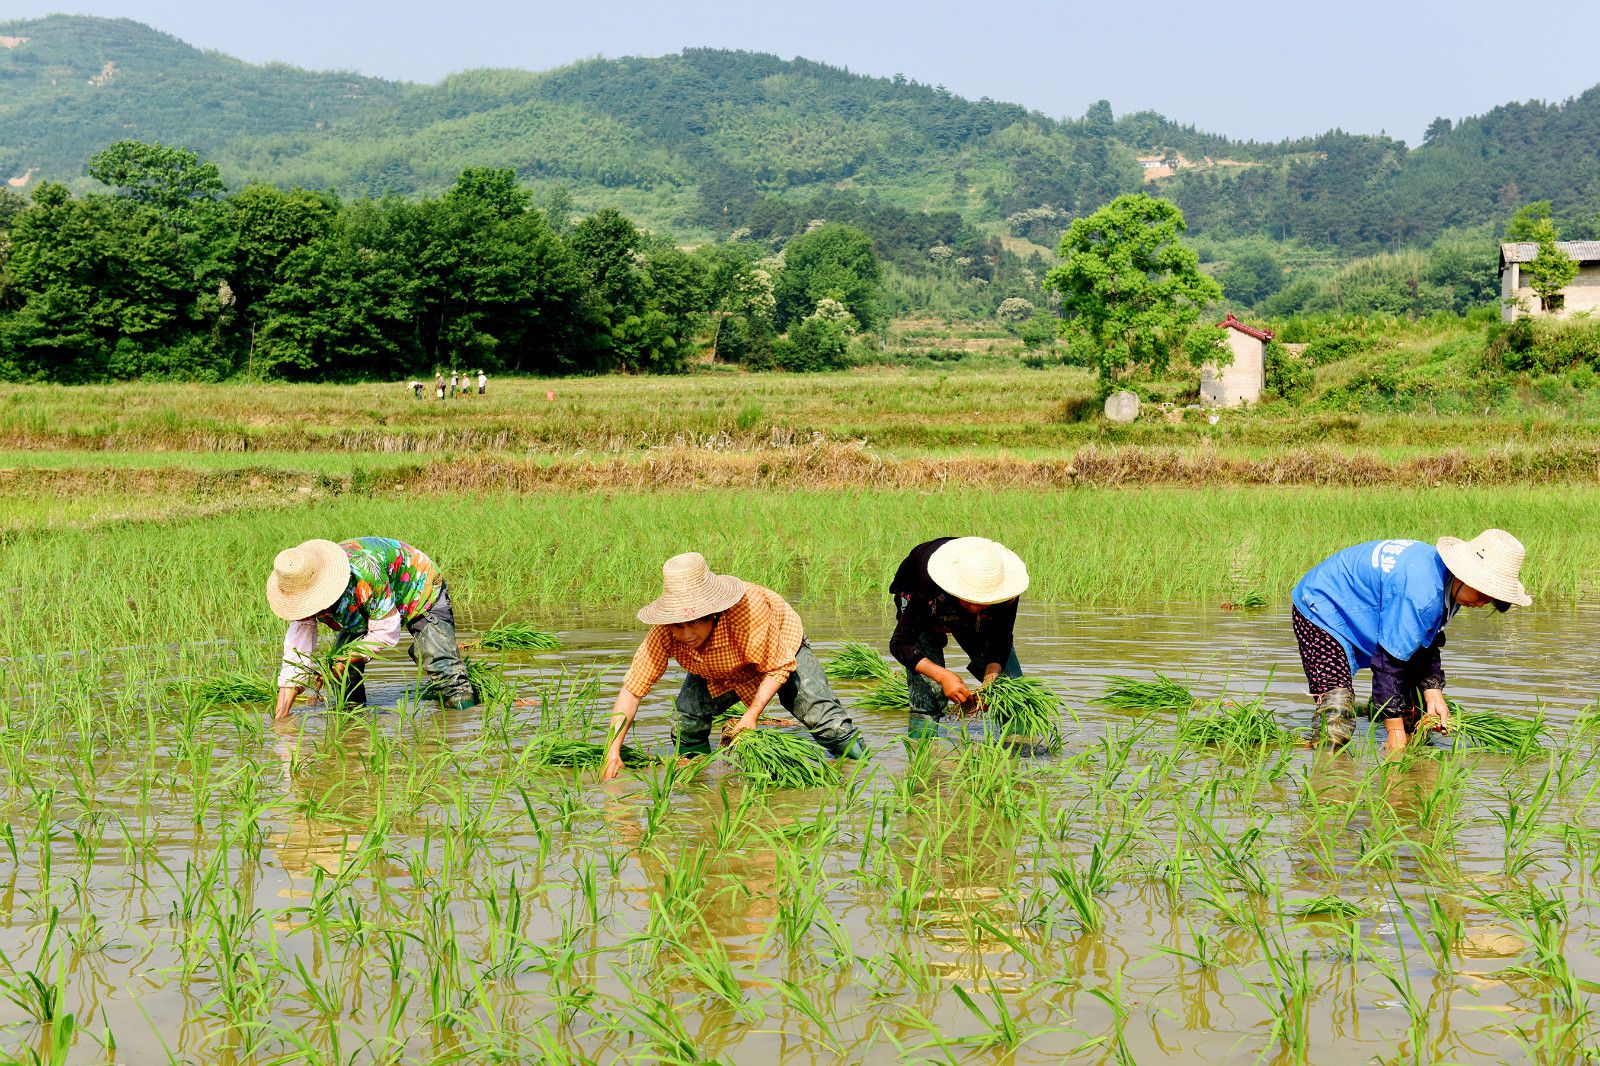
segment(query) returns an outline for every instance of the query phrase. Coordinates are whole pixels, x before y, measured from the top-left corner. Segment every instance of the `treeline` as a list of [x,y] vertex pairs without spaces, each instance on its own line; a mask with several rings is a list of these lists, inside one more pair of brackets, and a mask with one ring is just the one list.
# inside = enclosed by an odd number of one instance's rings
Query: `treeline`
[[781,259],[752,242],[708,246],[691,252],[643,231],[612,208],[570,224],[564,212],[542,213],[510,169],[471,168],[440,198],[342,201],[334,194],[253,184],[230,194],[214,165],[185,150],[124,140],[94,156],[88,174],[111,191],[74,196],[60,184],[41,184],[29,199],[0,195],[0,377],[75,383],[160,375],[214,380],[235,375],[296,380],[394,378],[454,367],[540,374],[678,371],[708,343],[719,357],[800,368],[836,363],[854,332],[875,328],[881,315],[880,264],[869,236],[839,222],[814,226],[785,242]]

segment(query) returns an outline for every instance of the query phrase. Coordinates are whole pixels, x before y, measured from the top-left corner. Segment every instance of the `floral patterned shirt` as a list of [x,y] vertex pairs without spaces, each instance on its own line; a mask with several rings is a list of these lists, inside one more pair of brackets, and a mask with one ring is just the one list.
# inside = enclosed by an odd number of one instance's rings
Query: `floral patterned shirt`
[[369,621],[382,618],[398,610],[402,622],[408,625],[426,611],[436,599],[442,583],[437,567],[423,552],[396,539],[379,537],[361,537],[340,544],[349,557],[351,577],[345,591],[334,605],[316,616],[318,621],[340,632],[363,634]]

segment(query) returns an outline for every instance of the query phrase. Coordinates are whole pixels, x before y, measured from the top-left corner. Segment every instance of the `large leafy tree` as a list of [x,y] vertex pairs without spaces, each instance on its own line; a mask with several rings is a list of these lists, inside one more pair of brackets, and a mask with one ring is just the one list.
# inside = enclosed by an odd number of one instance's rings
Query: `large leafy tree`
[[1579,263],[1567,255],[1557,244],[1558,234],[1553,224],[1546,218],[1529,227],[1529,239],[1538,246],[1533,259],[1522,268],[1522,273],[1538,298],[1543,309],[1550,310],[1554,301],[1579,272]]
[[1141,194],[1121,195],[1086,218],[1075,219],[1060,243],[1061,264],[1047,275],[1046,284],[1062,293],[1063,333],[1077,336],[1093,353],[1103,382],[1107,383],[1141,365],[1157,372],[1167,366],[1172,353],[1182,347],[1203,306],[1222,297],[1221,285],[1200,271],[1196,253],[1179,242],[1185,227],[1181,212],[1171,202]]
[[832,299],[842,303],[864,329],[871,329],[880,319],[879,303],[881,268],[869,236],[853,226],[829,222],[791,240],[784,250],[784,266],[775,283],[776,316],[779,326],[785,328],[809,316],[823,299]]

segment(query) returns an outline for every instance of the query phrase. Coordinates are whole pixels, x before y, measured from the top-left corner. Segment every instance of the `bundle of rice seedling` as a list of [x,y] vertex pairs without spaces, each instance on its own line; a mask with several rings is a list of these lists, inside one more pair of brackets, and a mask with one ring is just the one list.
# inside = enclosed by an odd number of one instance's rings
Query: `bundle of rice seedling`
[[1336,896],[1326,895],[1295,903],[1288,908],[1288,913],[1304,918],[1353,919],[1364,917],[1371,913],[1371,906],[1351,902]]
[[192,697],[194,703],[249,704],[271,703],[276,699],[277,689],[267,676],[258,672],[235,670],[215,674],[203,679],[193,686]]
[[[605,744],[547,734],[535,738],[529,745],[527,756],[528,763],[535,767],[567,767],[579,769],[597,769],[603,766],[607,748]],[[629,767],[640,767],[650,765],[656,761],[654,757],[629,745],[623,745],[621,752],[623,764]]]
[[1296,740],[1294,734],[1284,728],[1272,711],[1259,701],[1237,703],[1229,701],[1217,704],[1214,713],[1206,714],[1188,713],[1180,720],[1177,732],[1179,741],[1195,745],[1232,747],[1249,747],[1294,744]]
[[881,655],[869,645],[862,642],[849,641],[843,644],[840,649],[829,661],[826,667],[826,675],[833,680],[857,680],[888,681],[898,673],[895,665]]
[[858,703],[863,709],[886,711],[909,711],[909,687],[905,674],[894,674],[877,685],[859,698]]
[[[464,657],[468,678],[481,704],[499,704],[513,702],[516,698],[516,689],[505,677],[500,668],[471,657]],[[440,687],[431,677],[423,684],[419,694],[424,699],[436,699],[440,697]]]
[[1029,677],[1015,678],[999,675],[979,689],[978,697],[990,727],[1006,735],[1030,738],[1036,743],[1053,749],[1061,745],[1061,699],[1037,679]]
[[1540,746],[1540,737],[1547,731],[1542,714],[1530,719],[1488,711],[1468,710],[1452,700],[1447,700],[1451,715],[1451,732],[1443,735],[1455,741],[1456,745],[1478,750],[1513,754],[1527,751]]
[[1093,701],[1105,706],[1120,709],[1146,711],[1171,710],[1187,710],[1195,704],[1195,699],[1189,690],[1157,672],[1154,683],[1120,676],[1111,676],[1105,693]]
[[557,635],[539,629],[529,622],[509,622],[496,624],[483,633],[478,640],[479,647],[489,650],[553,650],[562,647],[562,641]]
[[1234,600],[1220,605],[1222,610],[1250,610],[1263,608],[1269,605],[1266,597],[1257,591],[1252,590],[1244,593]]
[[823,750],[813,740],[779,729],[758,727],[741,731],[717,754],[733,763],[744,777],[754,783],[783,788],[801,788],[829,786],[837,781],[837,770]]

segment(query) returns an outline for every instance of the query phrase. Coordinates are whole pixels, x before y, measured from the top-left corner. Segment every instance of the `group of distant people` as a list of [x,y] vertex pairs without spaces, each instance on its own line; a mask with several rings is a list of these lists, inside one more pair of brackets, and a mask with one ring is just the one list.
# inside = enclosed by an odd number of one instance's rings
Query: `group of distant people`
[[[452,372],[447,382],[442,373],[436,376],[435,389],[435,400],[443,400],[448,395],[452,400],[458,396],[470,395],[473,383],[471,374]],[[481,396],[486,394],[488,379],[485,373],[480,369],[476,375],[477,394]],[[417,400],[422,399],[424,385],[420,380],[412,379],[408,386]]]

